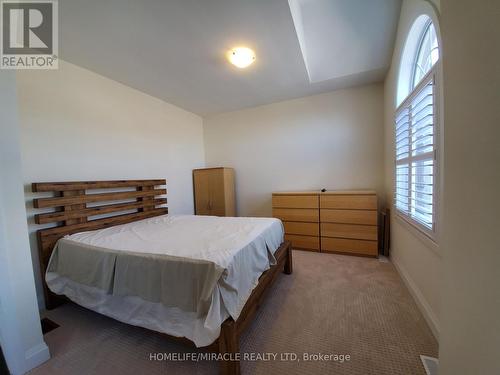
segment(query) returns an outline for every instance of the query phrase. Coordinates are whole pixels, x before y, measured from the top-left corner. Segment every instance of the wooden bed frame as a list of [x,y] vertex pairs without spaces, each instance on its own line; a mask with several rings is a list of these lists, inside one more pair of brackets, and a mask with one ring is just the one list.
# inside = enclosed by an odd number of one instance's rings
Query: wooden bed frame
[[[44,276],[55,244],[61,238],[66,235],[83,231],[95,230],[166,214],[169,210],[165,207],[167,190],[161,187],[167,184],[165,179],[154,179],[150,180],[126,180],[32,183],[32,192],[52,192],[52,197],[33,199],[34,208],[51,208],[52,212],[36,214],[34,218],[36,224],[55,224],[55,226],[37,231],[40,264],[43,282],[45,300],[47,309],[53,309],[68,299],[64,297],[54,294],[47,287]],[[204,349],[224,354],[228,352],[230,358],[235,358],[234,354],[239,352],[239,336],[252,319],[267,292],[281,271],[287,274],[292,274],[292,261],[291,242],[284,241],[275,254],[278,263],[261,275],[258,285],[251,294],[237,320],[229,318],[222,324],[219,339]],[[240,375],[240,365],[238,360],[221,361],[221,375]],[[194,346],[193,342],[186,338],[179,338],[164,334],[170,338]]]

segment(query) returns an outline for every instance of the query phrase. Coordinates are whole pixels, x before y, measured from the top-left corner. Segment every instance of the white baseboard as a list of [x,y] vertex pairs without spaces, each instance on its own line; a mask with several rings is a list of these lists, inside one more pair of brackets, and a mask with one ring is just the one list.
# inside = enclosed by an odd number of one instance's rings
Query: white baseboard
[[439,361],[437,358],[427,356],[423,355],[420,355],[421,361],[425,369],[427,375],[438,375]]
[[392,257],[391,256],[391,260],[403,281],[413,297],[417,304],[432,332],[438,342],[439,342],[439,335],[440,333],[438,320],[435,314],[415,283],[411,278],[405,268],[398,262],[396,258]]
[[26,372],[40,365],[50,359],[50,354],[49,349],[45,342],[42,342],[26,351],[25,356],[26,361],[25,364]]

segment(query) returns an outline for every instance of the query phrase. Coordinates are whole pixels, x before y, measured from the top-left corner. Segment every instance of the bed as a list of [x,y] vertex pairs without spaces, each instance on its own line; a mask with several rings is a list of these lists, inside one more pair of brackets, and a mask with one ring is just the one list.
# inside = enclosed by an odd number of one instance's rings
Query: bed
[[[221,353],[237,353],[239,349],[239,335],[251,320],[269,287],[281,271],[292,273],[291,244],[283,241],[283,228],[280,220],[268,218],[227,218],[186,215],[167,215],[165,180],[121,180],[48,183],[36,183],[32,185],[33,192],[52,192],[52,197],[34,199],[34,208],[52,208],[56,210],[35,215],[36,224],[56,223],[55,227],[41,229],[37,232],[47,308],[52,308],[68,299],[82,306],[126,323],[156,331],[178,340]],[[239,361],[230,360],[221,362],[221,374],[239,374]]]

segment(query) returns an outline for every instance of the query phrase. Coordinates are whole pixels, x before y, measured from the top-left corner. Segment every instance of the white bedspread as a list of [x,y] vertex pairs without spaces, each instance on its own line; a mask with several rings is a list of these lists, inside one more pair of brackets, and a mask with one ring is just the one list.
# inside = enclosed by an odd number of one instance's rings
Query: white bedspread
[[[46,276],[47,284],[53,292],[65,295],[78,304],[121,321],[176,336],[189,338],[198,346],[207,346],[219,336],[221,323],[230,315],[236,320],[249,296],[257,284],[260,276],[275,260],[273,255],[283,241],[283,225],[278,219],[258,218],[233,218],[185,215],[165,215],[136,222],[95,231],[79,233],[67,236],[60,240],[50,262]],[[146,299],[142,296],[110,292],[96,286],[76,281],[69,273],[62,275],[52,271],[58,268],[52,262],[57,263],[57,257],[64,258],[65,245],[68,250],[66,255],[71,253],[68,249],[80,246],[102,252],[139,254],[166,262],[171,258],[178,262],[183,259],[187,263],[206,262],[221,270],[220,277],[214,286],[211,295],[210,307],[205,315],[155,301]],[[182,288],[182,285],[169,285],[168,288]]]

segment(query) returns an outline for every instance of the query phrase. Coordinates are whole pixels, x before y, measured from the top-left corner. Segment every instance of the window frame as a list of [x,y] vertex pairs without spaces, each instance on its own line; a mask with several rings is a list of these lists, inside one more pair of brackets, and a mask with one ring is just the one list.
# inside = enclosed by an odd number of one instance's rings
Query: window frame
[[[415,82],[415,77],[417,68],[418,68],[417,64],[424,42],[427,33],[430,27],[433,23],[430,17],[426,22],[419,37],[414,54],[412,62],[411,74],[410,75],[409,95],[416,89]],[[425,75],[424,75],[418,83],[420,83],[424,79]]]
[[[439,226],[438,228],[439,203],[438,199],[440,178],[439,147],[440,143],[439,108],[439,84],[438,75],[440,60],[438,60],[422,78],[417,86],[413,87],[408,95],[395,110],[393,122],[394,130],[394,152],[393,156],[394,160],[394,195],[392,205],[396,215],[435,243],[437,242]],[[397,165],[407,163],[409,167],[408,183],[409,187],[408,192],[411,193],[412,162],[424,159],[424,157],[417,155],[415,157],[411,155],[411,148],[407,158],[397,160],[396,147],[396,118],[401,109],[408,106],[411,102],[430,81],[432,81],[433,105],[433,150],[425,155],[433,153],[433,185],[432,189],[433,193],[432,200],[433,211],[432,216],[432,229],[430,229],[418,221],[411,217],[411,206],[410,204],[408,214],[397,207],[396,200],[396,194],[397,186],[396,181]],[[413,73],[411,79],[413,82]],[[411,146],[411,138],[409,141]]]

